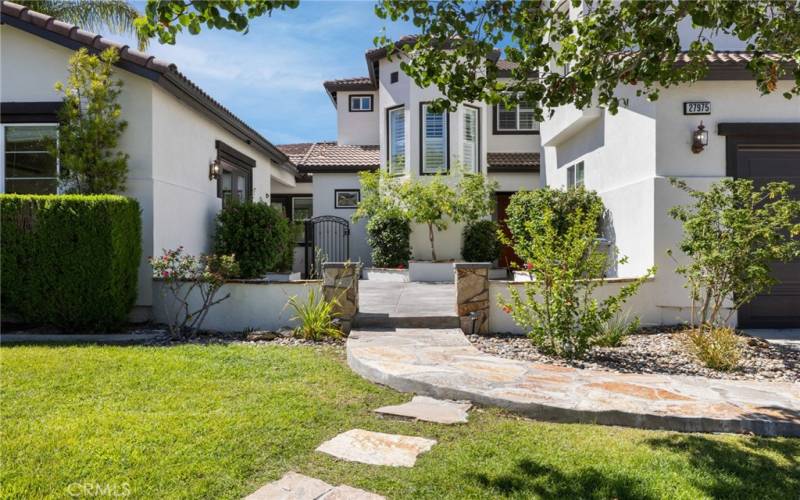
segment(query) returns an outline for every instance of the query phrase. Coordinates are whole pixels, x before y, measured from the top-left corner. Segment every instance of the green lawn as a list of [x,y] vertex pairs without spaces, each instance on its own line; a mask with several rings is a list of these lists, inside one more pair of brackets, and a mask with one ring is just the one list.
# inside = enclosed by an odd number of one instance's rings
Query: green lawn
[[[65,497],[71,482],[127,487],[136,498],[240,498],[291,469],[337,484],[345,483],[396,498],[594,497],[599,498],[697,498],[702,497],[797,498],[800,491],[800,440],[681,434],[599,426],[540,423],[492,409],[474,410],[467,425],[453,426],[380,419],[370,412],[377,406],[405,401],[409,397],[369,383],[348,371],[339,350],[238,345],[234,346],[130,347],[0,347],[2,398],[0,409],[1,484],[3,497]],[[411,469],[380,467],[341,462],[313,450],[324,440],[354,427],[435,438],[440,442]]]

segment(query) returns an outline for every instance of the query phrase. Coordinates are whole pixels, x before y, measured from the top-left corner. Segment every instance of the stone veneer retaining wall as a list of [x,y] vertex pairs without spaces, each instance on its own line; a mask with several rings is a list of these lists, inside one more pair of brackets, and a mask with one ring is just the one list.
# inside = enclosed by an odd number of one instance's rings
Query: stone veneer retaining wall
[[460,326],[463,331],[468,334],[472,333],[485,334],[489,333],[489,311],[490,307],[489,286],[489,273],[490,263],[455,263],[456,301],[456,313],[459,317]]
[[358,282],[361,270],[361,264],[346,262],[329,262],[323,264],[323,293],[326,300],[336,300],[337,304],[336,309],[343,334],[348,335],[352,327],[353,320],[358,312]]

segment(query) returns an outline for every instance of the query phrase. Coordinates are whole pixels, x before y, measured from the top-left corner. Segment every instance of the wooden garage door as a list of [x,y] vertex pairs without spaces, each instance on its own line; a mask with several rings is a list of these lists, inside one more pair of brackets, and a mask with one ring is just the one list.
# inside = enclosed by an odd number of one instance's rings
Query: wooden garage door
[[[789,263],[776,263],[772,265],[773,276],[780,282],[768,292],[758,296],[751,302],[742,307],[739,312],[739,326],[745,327],[780,328],[800,327],[800,260]],[[735,177],[752,178],[757,186],[773,181],[787,181],[796,186],[792,194],[796,199],[800,199],[800,140],[797,144],[789,144],[769,146],[753,144],[748,145],[740,143],[736,145]]]

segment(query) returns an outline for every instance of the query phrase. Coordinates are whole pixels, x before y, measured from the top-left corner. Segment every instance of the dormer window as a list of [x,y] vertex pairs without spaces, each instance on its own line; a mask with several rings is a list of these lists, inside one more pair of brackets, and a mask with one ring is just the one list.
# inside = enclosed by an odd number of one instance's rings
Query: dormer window
[[534,111],[532,107],[529,103],[521,102],[517,105],[507,107],[502,104],[495,105],[494,116],[494,135],[509,134],[539,134],[538,125],[534,118]]
[[351,95],[349,98],[349,112],[369,112],[373,111],[373,99],[372,95]]

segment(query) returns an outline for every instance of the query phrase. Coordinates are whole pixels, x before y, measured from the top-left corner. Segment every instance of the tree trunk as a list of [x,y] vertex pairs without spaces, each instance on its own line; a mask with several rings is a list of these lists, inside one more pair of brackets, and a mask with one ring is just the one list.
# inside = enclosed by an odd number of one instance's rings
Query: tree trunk
[[432,261],[436,261],[437,259],[434,244],[434,232],[433,225],[429,223],[428,225],[429,233],[429,238],[431,246],[432,256]]

